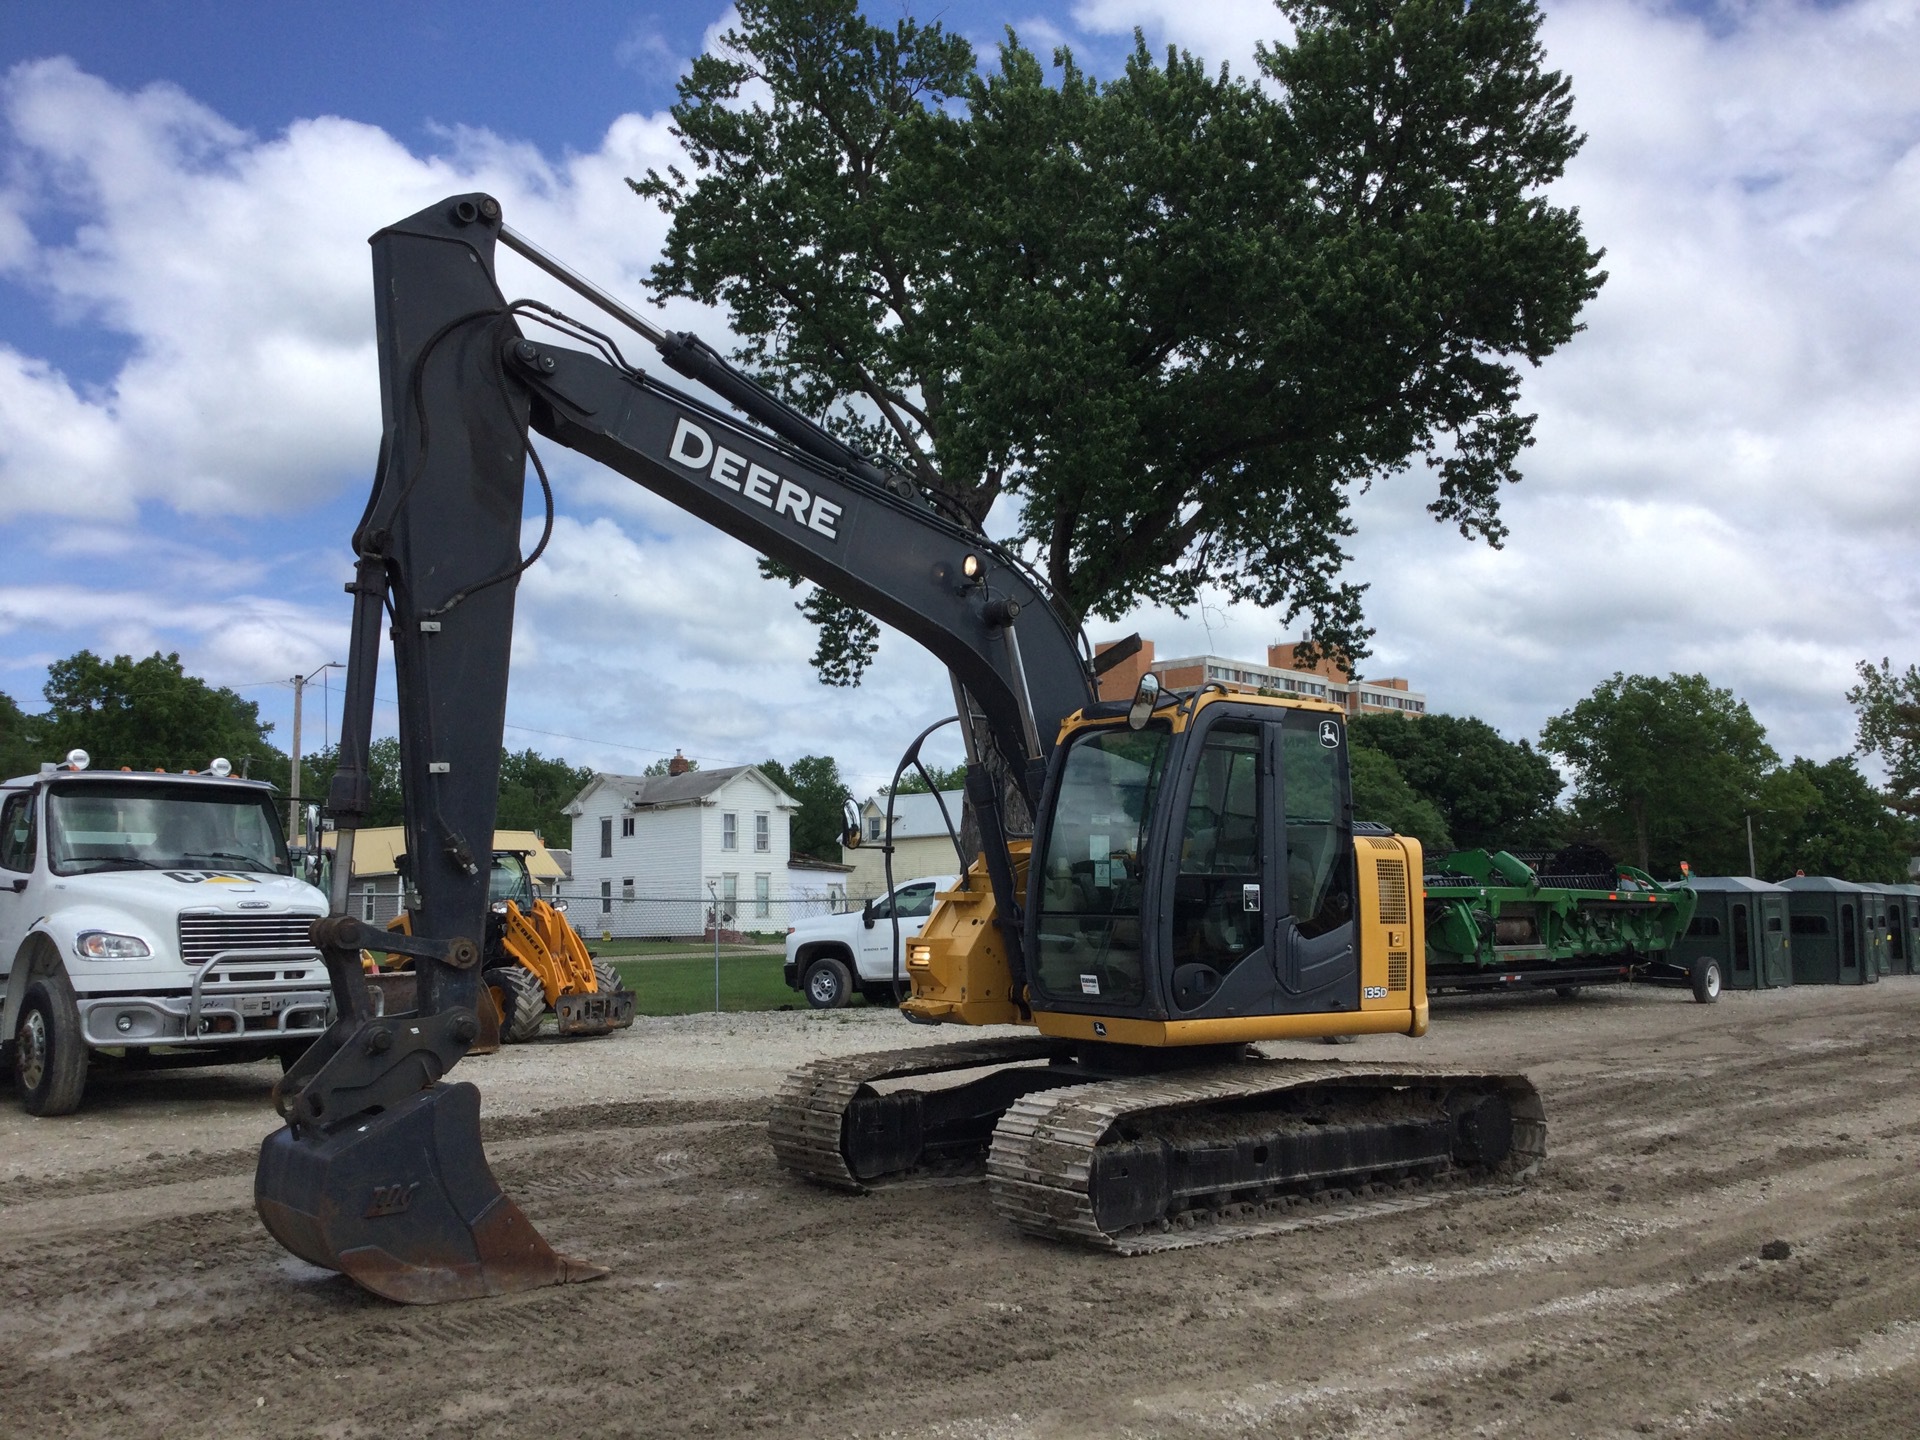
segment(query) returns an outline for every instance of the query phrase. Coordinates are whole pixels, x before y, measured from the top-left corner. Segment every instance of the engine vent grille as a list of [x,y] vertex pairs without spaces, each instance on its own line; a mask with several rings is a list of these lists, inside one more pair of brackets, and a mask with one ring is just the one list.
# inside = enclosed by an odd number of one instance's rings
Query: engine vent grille
[[1404,992],[1408,990],[1410,982],[1410,952],[1396,950],[1388,953],[1388,992]]
[[188,964],[198,966],[224,951],[311,949],[309,929],[318,914],[279,914],[275,915],[183,915],[178,919],[181,955]]
[[1392,838],[1366,837],[1357,837],[1363,840],[1369,846],[1373,849],[1398,852],[1400,848],[1399,840]]
[[1407,869],[1403,860],[1381,858],[1376,861],[1378,892],[1379,920],[1382,925],[1404,925],[1409,923],[1409,903]]

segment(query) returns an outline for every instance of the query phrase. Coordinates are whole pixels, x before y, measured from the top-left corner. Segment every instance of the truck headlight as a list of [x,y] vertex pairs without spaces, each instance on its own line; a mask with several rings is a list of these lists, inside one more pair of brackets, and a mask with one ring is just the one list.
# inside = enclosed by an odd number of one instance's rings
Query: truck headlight
[[87,931],[79,934],[75,940],[75,951],[81,958],[97,960],[129,960],[149,957],[152,953],[147,943],[136,936],[99,931]]

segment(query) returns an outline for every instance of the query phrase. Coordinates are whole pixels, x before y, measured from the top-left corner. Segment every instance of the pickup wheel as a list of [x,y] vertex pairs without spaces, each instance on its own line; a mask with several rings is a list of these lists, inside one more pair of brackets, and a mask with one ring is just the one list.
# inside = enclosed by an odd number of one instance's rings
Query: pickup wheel
[[834,1009],[844,1007],[849,1001],[852,987],[851,976],[847,966],[837,958],[823,957],[812,961],[804,975],[803,988],[809,1004],[814,1009]]
[[88,1052],[82,1037],[79,1013],[72,987],[64,974],[37,976],[27,985],[13,1047],[13,1076],[25,1110],[34,1116],[58,1116],[73,1113],[81,1103],[87,1076]]
[[482,982],[495,991],[501,1013],[500,1037],[504,1043],[521,1043],[532,1039],[539,1033],[547,1008],[545,990],[537,976],[518,963],[496,967],[485,972]]

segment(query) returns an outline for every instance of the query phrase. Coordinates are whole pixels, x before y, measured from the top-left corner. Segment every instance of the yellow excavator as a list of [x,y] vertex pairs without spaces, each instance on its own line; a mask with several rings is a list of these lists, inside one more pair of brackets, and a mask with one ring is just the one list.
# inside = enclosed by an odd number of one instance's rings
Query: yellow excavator
[[[408,841],[421,905],[401,948],[419,967],[419,1009],[402,1017],[372,1015],[356,958],[372,929],[346,913],[344,890],[313,932],[332,976],[340,1018],[282,1078],[274,1098],[285,1125],[262,1144],[255,1202],[268,1229],[291,1251],[397,1301],[428,1302],[593,1278],[604,1271],[554,1252],[493,1179],[480,1146],[477,1091],[443,1077],[474,1041],[489,881],[483,838],[493,829],[517,579],[545,545],[520,553],[525,470],[532,463],[552,530],[552,493],[528,430],[605,464],[919,641],[950,670],[978,856],[904,952],[905,1019],[974,1028],[975,1039],[810,1064],[780,1088],[769,1131],[778,1162],[814,1182],[856,1191],[927,1171],[982,1165],[995,1209],[1029,1234],[1128,1252],[1292,1228],[1341,1211],[1406,1209],[1461,1186],[1511,1182],[1544,1158],[1546,1117],[1524,1075],[1257,1053],[1253,1042],[1426,1032],[1420,845],[1352,817],[1345,716],[1329,704],[1201,689],[1163,693],[1149,676],[1130,700],[1099,699],[1096,678],[1139,646],[1090,653],[1019,558],[762,389],[693,336],[665,332],[506,226],[493,197],[469,193],[428,208],[372,237],[385,432],[371,499],[356,533],[353,625],[337,768],[328,799],[344,872],[370,793],[366,762],[382,631],[392,634]],[[493,275],[502,244],[647,340],[665,366],[726,402],[725,409],[645,374],[606,333],[537,301],[506,302]]]
[[[551,1012],[560,1036],[602,1036],[634,1024],[635,998],[612,965],[594,958],[565,916],[566,902],[538,896],[524,851],[496,850],[493,854],[481,981],[497,1018],[501,1043],[521,1043],[537,1037]],[[388,952],[380,975],[413,969],[412,957]],[[403,910],[387,923],[389,933],[413,934],[412,910]]]

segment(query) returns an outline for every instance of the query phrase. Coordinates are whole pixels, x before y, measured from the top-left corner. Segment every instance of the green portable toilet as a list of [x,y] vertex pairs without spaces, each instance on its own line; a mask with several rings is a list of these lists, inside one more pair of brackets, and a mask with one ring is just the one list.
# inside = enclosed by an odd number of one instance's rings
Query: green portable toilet
[[1863,984],[1877,982],[1866,921],[1867,895],[1861,885],[1833,877],[1796,876],[1780,883],[1788,892],[1790,944],[1794,984]]
[[1886,974],[1901,975],[1920,973],[1920,954],[1916,948],[1920,943],[1920,885],[1906,883],[1878,887],[1886,897]]
[[1862,892],[1862,910],[1868,947],[1867,962],[1874,977],[1885,976],[1888,972],[1888,899],[1885,886],[1871,882],[1859,885]]
[[1792,984],[1794,978],[1789,941],[1789,892],[1782,887],[1744,876],[1740,877],[1696,877],[1689,881],[1699,900],[1688,930],[1673,947],[1674,959],[1688,968],[1697,957],[1710,957],[1719,963],[1723,984],[1732,989],[1775,988]]

